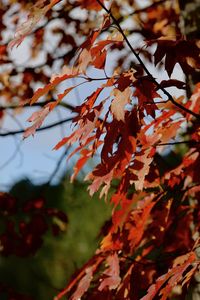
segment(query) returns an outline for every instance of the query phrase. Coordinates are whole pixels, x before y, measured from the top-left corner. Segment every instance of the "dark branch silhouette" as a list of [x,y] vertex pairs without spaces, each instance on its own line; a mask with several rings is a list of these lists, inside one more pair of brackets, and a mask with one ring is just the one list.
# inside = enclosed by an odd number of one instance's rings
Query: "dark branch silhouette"
[[[73,118],[71,117],[64,119],[46,126],[39,128],[36,130],[37,132],[46,130],[60,125],[66,123],[70,121],[72,121]],[[20,134],[24,133],[25,129],[20,129],[22,130],[10,131],[2,133],[0,133],[0,137],[4,137]]]

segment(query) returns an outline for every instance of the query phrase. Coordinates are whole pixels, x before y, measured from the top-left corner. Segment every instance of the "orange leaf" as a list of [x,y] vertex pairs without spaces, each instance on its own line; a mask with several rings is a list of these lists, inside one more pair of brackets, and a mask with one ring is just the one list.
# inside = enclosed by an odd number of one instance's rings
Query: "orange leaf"
[[49,107],[46,107],[41,110],[33,113],[31,117],[27,120],[30,122],[34,122],[34,124],[30,127],[26,129],[23,135],[23,138],[26,138],[31,135],[34,135],[36,130],[41,126],[44,120],[49,113]]
[[[55,86],[56,86],[63,81],[77,76],[77,74],[66,74],[59,76],[60,75],[55,76],[51,82],[42,88],[40,88],[35,92],[33,96],[30,100],[30,103],[31,105],[35,103],[38,99],[46,94],[51,90],[55,88]],[[72,88],[70,88],[66,90],[66,94],[71,91]]]

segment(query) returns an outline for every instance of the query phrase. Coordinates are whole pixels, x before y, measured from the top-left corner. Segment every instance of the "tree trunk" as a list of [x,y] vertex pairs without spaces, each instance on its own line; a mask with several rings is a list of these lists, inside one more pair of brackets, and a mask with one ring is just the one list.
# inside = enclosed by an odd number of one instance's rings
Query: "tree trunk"
[[[182,20],[181,21],[181,29],[182,33],[187,39],[191,39],[200,40],[200,0],[179,0],[179,2],[181,13]],[[188,98],[190,97],[196,83],[200,81],[200,74],[199,70],[197,70],[191,74],[186,78],[187,90],[187,94]]]

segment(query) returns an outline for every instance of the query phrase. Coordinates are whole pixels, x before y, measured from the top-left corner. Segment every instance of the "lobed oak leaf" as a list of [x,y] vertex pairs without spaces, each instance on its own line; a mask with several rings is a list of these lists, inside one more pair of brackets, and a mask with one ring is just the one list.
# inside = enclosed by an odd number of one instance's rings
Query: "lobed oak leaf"
[[104,69],[106,61],[106,58],[107,52],[104,48],[104,50],[98,53],[99,54],[95,56],[95,59],[93,59],[92,63],[95,68],[100,69]]
[[86,72],[86,70],[89,65],[92,61],[92,56],[90,52],[91,51],[88,51],[85,47],[81,52],[79,56],[79,60],[78,67],[79,72],[83,73],[84,75]]
[[54,148],[56,150],[57,150],[66,144],[71,145],[76,142],[80,139],[80,142],[84,143],[88,138],[90,134],[93,130],[95,128],[95,124],[92,122],[88,120],[84,125],[83,122],[80,122],[80,128],[79,128],[76,130],[68,137],[63,138]]
[[[92,156],[94,154],[94,150],[91,146],[91,149],[83,149],[87,144],[88,144],[95,139],[95,136],[91,136],[93,137],[88,138],[88,140],[82,145],[74,150],[70,155],[67,160],[71,159],[69,158],[71,157],[81,149],[80,153],[80,157],[77,161],[74,167],[74,172],[72,176],[71,177],[70,181],[73,182],[77,175],[85,164]],[[101,143],[103,142],[99,142],[97,148]]]
[[119,260],[118,256],[115,252],[114,254],[109,255],[106,260],[108,267],[104,272],[103,274],[107,277],[106,278],[102,280],[100,286],[99,284],[98,290],[103,291],[101,290],[105,289],[107,286],[109,290],[116,289],[119,285],[121,281],[120,275]]
[[[122,229],[122,227],[124,224],[128,215],[133,207],[135,203],[134,202],[136,201],[128,199],[127,199],[125,195],[121,194],[117,193],[119,194],[114,194],[111,199],[111,202],[119,204],[120,202],[120,207],[119,209],[114,211],[112,215],[112,221],[113,225],[111,230],[109,231],[113,232],[118,228]],[[136,195],[133,196],[136,197]],[[115,206],[116,208],[116,205]]]
[[112,102],[111,107],[111,111],[113,114],[114,118],[116,118],[119,122],[120,120],[124,122],[125,120],[124,121],[125,112],[124,108],[126,104],[130,103],[130,99],[131,95],[132,92],[130,87],[127,87],[122,93],[119,89],[114,89],[111,94],[112,97],[112,95],[114,96],[114,100]]
[[149,44],[151,44],[155,42],[157,43],[157,48],[154,54],[155,61],[155,65],[157,65],[165,56],[165,68],[167,72],[169,77],[170,77],[173,71],[174,67],[176,63],[180,63],[179,64],[185,73],[189,73],[193,72],[193,69],[199,69],[200,67],[200,62],[199,49],[198,45],[195,40],[186,40],[182,39],[176,40],[163,39],[162,38],[149,42]]
[[138,103],[140,110],[144,111],[145,109],[147,113],[147,114],[153,116],[151,117],[155,118],[155,112],[157,108],[157,105],[153,99],[160,98],[162,97],[157,93],[155,84],[152,81],[151,82],[147,76],[139,78],[136,82],[135,80],[134,85],[136,88],[134,94],[134,96],[138,98]]
[[156,133],[160,138],[161,143],[166,143],[171,139],[176,137],[178,129],[180,129],[180,127],[183,122],[182,120],[177,122],[168,121],[164,126],[157,129],[156,132]]
[[73,182],[76,177],[80,171],[83,167],[90,157],[90,151],[86,149],[83,149],[80,154],[83,156],[81,157],[80,157],[76,163],[76,165],[74,167],[74,172],[72,176],[71,177],[70,182]]
[[98,191],[102,184],[103,186],[104,184],[104,188],[103,188],[101,193],[100,196],[101,197],[105,194],[106,197],[108,192],[108,191],[110,187],[112,179],[113,179],[113,170],[110,171],[110,172],[103,176],[96,176],[91,173],[86,176],[84,180],[91,180],[92,178],[93,182],[92,183],[88,188],[90,196],[91,196],[96,192]]
[[140,154],[140,153],[137,154],[135,163],[130,168],[130,172],[136,175],[137,175],[138,180],[134,180],[135,189],[138,191],[140,191],[143,189],[144,185],[145,178],[147,174],[148,174],[150,169],[150,165],[153,159],[153,157],[151,154],[151,148],[150,148],[145,151],[145,152]]
[[121,74],[119,78],[116,80],[116,84],[119,91],[120,89],[121,93],[123,91],[128,87],[130,87],[132,83],[136,80],[134,76],[134,72],[136,72],[132,69],[128,71]]
[[27,120],[30,122],[34,122],[34,124],[30,127],[26,129],[23,135],[23,138],[26,138],[31,135],[34,135],[36,130],[41,126],[44,120],[49,113],[50,111],[48,106],[38,111],[33,113],[31,117]]
[[81,50],[78,56],[78,65],[77,67],[79,71],[85,74],[87,69],[89,65],[93,65],[94,67],[98,69],[102,69],[105,67],[107,51],[106,51],[105,47],[112,44],[117,43],[117,44],[122,42],[123,38],[121,34],[108,35],[107,39],[105,40],[101,40],[97,42],[94,45],[94,43],[100,32],[103,28],[103,24],[102,27],[98,32],[94,32],[81,46]]
[[128,232],[128,236],[129,244],[132,250],[134,250],[139,244],[143,236],[146,225],[149,219],[150,214],[152,209],[156,203],[156,202],[151,201],[154,199],[154,195],[150,194],[152,195],[147,196],[137,204],[137,208],[133,210],[130,214],[129,218],[129,222],[126,222],[124,226],[125,228]]
[[71,141],[69,140],[74,137],[75,133],[74,131],[69,137],[65,137],[55,145],[53,149],[56,150],[60,149],[60,148],[69,142],[67,141]]
[[88,96],[86,100],[82,105],[78,106],[77,105],[73,112],[77,112],[78,116],[74,118],[75,123],[76,122],[80,119],[84,117],[82,116],[87,116],[88,113],[92,110],[93,106],[98,98],[103,89],[102,87],[100,88],[96,88],[98,89],[94,92],[89,96]]
[[[31,105],[37,102],[39,98],[40,98],[46,94],[50,91],[54,89],[57,85],[63,81],[67,80],[68,79],[73,78],[77,76],[77,73],[73,74],[68,74],[54,75],[52,78],[50,83],[41,88],[37,89],[33,96],[29,101]],[[65,90],[63,97],[64,97],[66,92],[66,94],[71,91],[74,87],[68,88],[70,89]],[[62,95],[59,95],[60,98],[62,98]]]
[[57,95],[57,100],[55,101],[51,101],[53,102],[48,103],[48,108],[49,106],[50,111],[54,109],[63,99],[63,98],[69,94],[76,86],[75,86],[65,89],[63,93]]

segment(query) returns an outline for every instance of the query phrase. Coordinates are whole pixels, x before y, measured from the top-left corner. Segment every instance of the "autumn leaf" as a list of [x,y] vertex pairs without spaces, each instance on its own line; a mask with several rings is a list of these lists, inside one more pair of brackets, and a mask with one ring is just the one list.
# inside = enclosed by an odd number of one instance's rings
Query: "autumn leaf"
[[30,136],[30,135],[34,135],[36,130],[41,126],[44,120],[49,113],[50,111],[48,106],[41,110],[33,113],[31,117],[27,120],[30,122],[31,122],[35,123],[30,127],[28,127],[25,131],[23,135],[23,138],[26,138]]
[[[39,99],[40,98],[46,94],[50,91],[54,89],[58,84],[68,79],[76,77],[77,76],[76,72],[75,74],[69,74],[71,73],[67,74],[56,75],[52,77],[51,82],[43,87],[36,90],[33,96],[29,101],[31,105],[37,102]],[[65,90],[63,94],[64,95],[60,94],[58,96],[59,103],[63,98],[63,97],[69,93],[74,87],[70,87],[70,88]]]
[[40,20],[56,3],[60,2],[60,0],[51,0],[49,4],[45,6],[43,6],[44,0],[38,0],[34,6],[32,8],[31,12],[29,13],[27,21],[23,23],[18,27],[16,31],[14,40],[13,40],[9,43],[8,47],[12,49],[15,45],[16,46],[18,47],[22,42],[26,36],[30,34]]
[[114,96],[114,100],[112,102],[111,107],[111,111],[113,114],[115,119],[116,118],[119,122],[120,120],[124,122],[125,121],[124,118],[125,113],[124,109],[125,105],[130,103],[131,91],[130,87],[127,87],[122,93],[119,89],[114,89],[111,94],[111,96]]
[[[186,271],[191,264],[196,260],[196,256],[193,251],[191,253],[184,255],[185,261],[179,265],[176,265],[165,274],[159,277],[156,281],[156,283],[151,286],[148,290],[147,295],[142,298],[141,300],[146,300],[153,299],[156,295],[163,296],[159,299],[163,300],[166,300],[171,292],[173,287],[177,285],[180,282],[184,280],[184,278],[187,278],[187,273]],[[193,275],[196,269],[197,268],[193,268]],[[191,274],[189,270],[189,275],[191,279]],[[182,262],[183,261],[183,257],[181,257]],[[183,282],[186,284],[187,280]],[[184,275],[182,274],[185,273]]]
[[84,48],[81,52],[79,56],[79,71],[84,74],[86,73],[86,70],[89,65],[92,61],[92,57],[90,51],[88,51],[88,50]]
[[93,277],[93,269],[92,267],[88,267],[85,271],[85,276],[83,276],[83,277],[80,281],[77,288],[76,292],[72,295],[72,300],[76,300],[80,299],[83,295],[88,289],[90,285],[91,281]]
[[136,190],[143,190],[145,178],[148,174],[150,169],[150,165],[153,159],[152,155],[151,154],[151,149],[147,149],[144,153],[138,153],[138,154],[135,159],[133,166],[130,167],[130,172],[136,175],[137,175],[138,180],[135,180],[134,183]]
[[127,231],[128,229],[128,241],[129,239],[131,249],[134,250],[136,246],[140,243],[144,233],[145,227],[149,219],[149,216],[151,211],[155,204],[156,203],[152,201],[153,199],[153,195],[150,195],[146,197],[140,202],[139,201],[138,207],[131,212],[129,218],[128,222],[126,222],[124,226]]
[[97,192],[102,185],[104,185],[102,190],[100,194],[100,198],[101,197],[105,194],[106,197],[108,192],[108,191],[110,187],[113,176],[113,171],[112,169],[109,173],[103,176],[96,177],[91,173],[86,176],[84,180],[88,180],[93,179],[93,181],[91,185],[88,188],[90,196],[91,196],[96,192]]
[[189,40],[189,41],[182,39],[176,40],[172,40],[162,39],[162,38],[155,41],[152,41],[148,42],[149,45],[155,42],[157,43],[157,47],[155,52],[154,55],[155,61],[155,65],[157,65],[165,56],[165,68],[169,76],[170,77],[173,71],[174,67],[176,63],[179,63],[184,72],[192,72],[192,69],[196,68],[200,69],[200,65],[199,48],[195,40]]
[[104,274],[106,278],[102,279],[102,280],[98,288],[101,291],[107,287],[111,290],[114,289],[116,289],[119,285],[121,281],[120,275],[119,264],[119,259],[117,254],[115,253],[112,255],[108,256],[106,261],[108,266],[108,268],[104,271],[103,275]]

